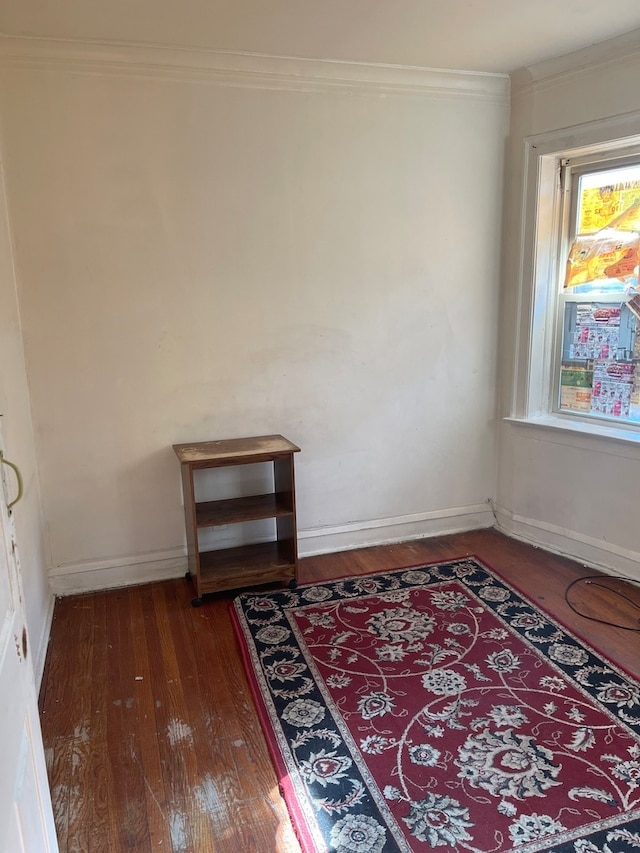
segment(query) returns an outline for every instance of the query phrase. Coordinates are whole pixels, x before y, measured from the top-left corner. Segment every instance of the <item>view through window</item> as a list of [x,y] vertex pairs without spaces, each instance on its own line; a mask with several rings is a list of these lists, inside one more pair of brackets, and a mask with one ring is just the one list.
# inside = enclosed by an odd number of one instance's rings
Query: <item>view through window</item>
[[638,277],[640,258],[640,163],[622,165],[615,168],[594,165],[576,166],[567,161],[563,166],[563,177],[571,191],[567,222],[569,243],[559,310],[559,337],[556,379],[557,399],[556,411],[640,426],[640,291]]

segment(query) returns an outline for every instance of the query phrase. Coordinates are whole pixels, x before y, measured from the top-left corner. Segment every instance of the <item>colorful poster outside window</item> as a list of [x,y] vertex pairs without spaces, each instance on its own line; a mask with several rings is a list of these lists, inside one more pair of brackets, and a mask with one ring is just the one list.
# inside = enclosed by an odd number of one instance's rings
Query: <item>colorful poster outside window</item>
[[625,181],[601,186],[585,187],[581,193],[578,214],[578,223],[577,232],[581,234],[592,234],[605,228],[616,218],[633,206],[640,196],[640,181]]
[[634,383],[635,364],[631,362],[597,361],[594,368],[591,401],[591,414],[602,415],[617,418],[629,419],[631,400]]
[[636,370],[634,374],[634,379],[631,394],[629,410],[629,420],[633,422],[640,422],[640,370]]
[[638,271],[640,264],[640,167],[634,166],[625,168],[582,175],[579,179],[575,232],[567,260],[564,287],[585,289],[585,285],[609,283],[626,288],[635,288],[638,284]]
[[560,408],[577,412],[584,412],[589,413],[591,409],[591,403],[593,376],[593,371],[586,368],[563,366],[561,370],[561,391]]
[[617,307],[597,307],[587,303],[577,304],[576,313],[576,324],[569,350],[569,359],[609,359],[615,357],[619,346],[620,318],[621,309]]

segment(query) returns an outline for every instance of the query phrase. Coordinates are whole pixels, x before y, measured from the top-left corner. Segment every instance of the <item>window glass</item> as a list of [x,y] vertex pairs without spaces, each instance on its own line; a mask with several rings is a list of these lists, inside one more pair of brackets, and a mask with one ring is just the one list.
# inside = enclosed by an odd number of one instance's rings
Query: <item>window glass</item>
[[598,418],[640,425],[640,297],[638,285],[638,272],[640,260],[640,164],[613,169],[567,172],[572,188],[569,222],[569,248],[560,303],[561,339],[557,410]]

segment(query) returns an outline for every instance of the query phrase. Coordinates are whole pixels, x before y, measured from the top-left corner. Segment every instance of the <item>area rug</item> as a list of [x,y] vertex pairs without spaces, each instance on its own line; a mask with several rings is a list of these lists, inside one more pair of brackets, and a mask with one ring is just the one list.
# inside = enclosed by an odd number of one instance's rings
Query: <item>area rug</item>
[[295,590],[241,594],[233,604],[234,620],[258,708],[286,802],[303,850],[342,853],[391,853],[439,849],[475,853],[619,853],[640,849],[640,686],[559,625],[477,559],[465,559],[305,586]]

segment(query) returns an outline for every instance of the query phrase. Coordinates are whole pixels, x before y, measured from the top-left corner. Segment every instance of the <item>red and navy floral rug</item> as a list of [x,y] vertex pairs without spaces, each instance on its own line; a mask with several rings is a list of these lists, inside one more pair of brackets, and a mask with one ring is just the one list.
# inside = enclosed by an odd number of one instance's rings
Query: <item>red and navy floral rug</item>
[[288,807],[303,850],[343,853],[391,853],[439,849],[475,853],[621,853],[640,849],[640,685],[544,614],[478,560],[465,558],[437,564],[304,586],[296,590],[241,594],[234,603],[234,619],[257,704]]

